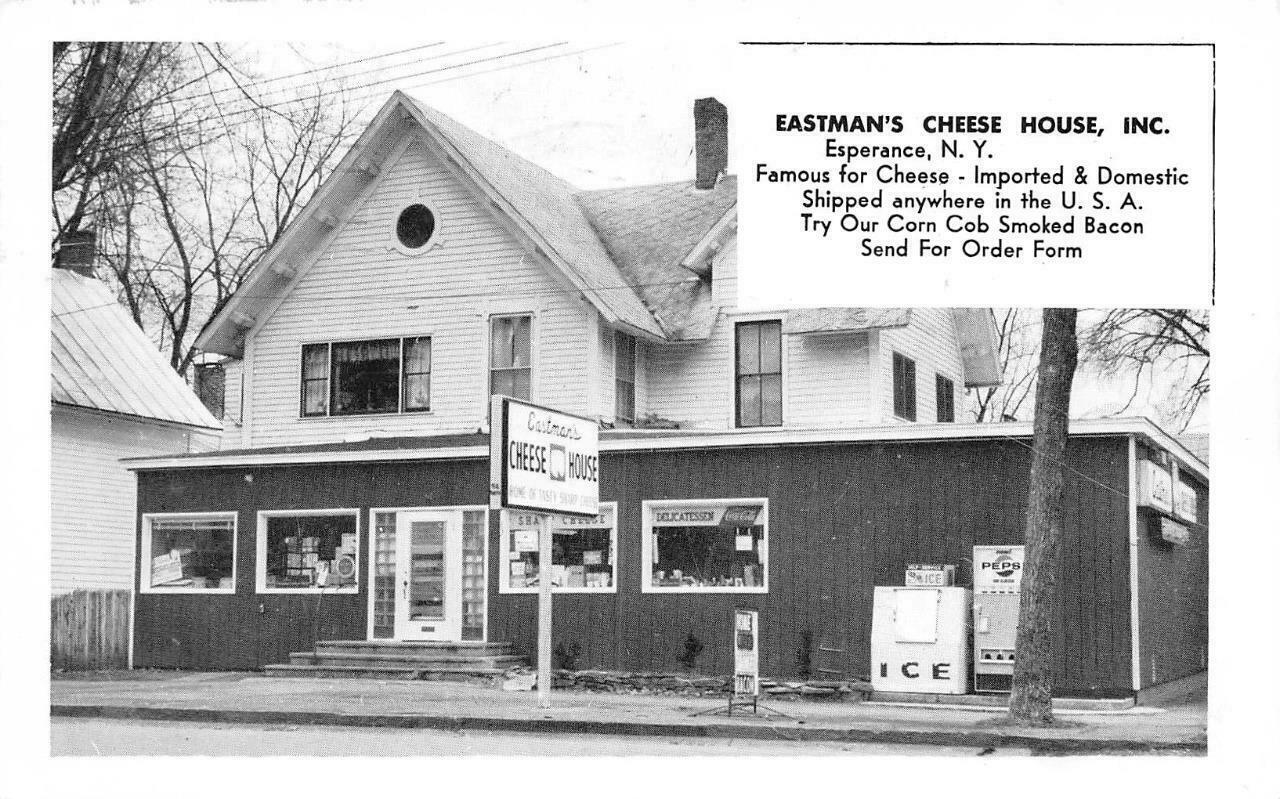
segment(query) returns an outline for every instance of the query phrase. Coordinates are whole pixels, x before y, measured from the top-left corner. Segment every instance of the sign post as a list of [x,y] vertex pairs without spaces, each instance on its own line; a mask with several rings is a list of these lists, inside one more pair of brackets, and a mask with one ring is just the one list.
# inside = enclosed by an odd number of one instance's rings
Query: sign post
[[538,673],[537,680],[538,704],[540,708],[551,708],[552,673],[552,607],[553,597],[552,590],[551,565],[553,549],[550,519],[547,514],[539,514],[539,577],[538,610]]
[[591,518],[599,513],[599,486],[598,422],[496,394],[491,399],[490,509],[517,510],[532,512],[538,519],[539,550],[538,571],[538,706],[549,709],[552,683],[552,532],[550,514]]

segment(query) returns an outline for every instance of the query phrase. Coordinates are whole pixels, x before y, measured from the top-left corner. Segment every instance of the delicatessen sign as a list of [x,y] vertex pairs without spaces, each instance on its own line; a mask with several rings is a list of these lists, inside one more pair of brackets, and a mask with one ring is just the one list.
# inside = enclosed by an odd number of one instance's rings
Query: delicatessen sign
[[573,516],[595,516],[598,512],[599,460],[598,447],[598,424],[593,420],[541,407],[510,398],[494,396],[492,406],[490,495],[492,509],[511,508]]

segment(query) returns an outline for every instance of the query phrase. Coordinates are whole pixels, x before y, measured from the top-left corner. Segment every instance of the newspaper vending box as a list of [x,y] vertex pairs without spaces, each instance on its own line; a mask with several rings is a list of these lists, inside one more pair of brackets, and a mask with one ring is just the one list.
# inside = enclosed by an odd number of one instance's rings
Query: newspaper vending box
[[974,690],[980,693],[998,693],[1011,691],[1024,552],[1024,546],[975,546],[973,552],[973,632]]
[[875,590],[871,646],[873,690],[918,693],[963,694],[968,692],[968,614],[971,603],[969,590],[961,587],[913,587],[877,586]]

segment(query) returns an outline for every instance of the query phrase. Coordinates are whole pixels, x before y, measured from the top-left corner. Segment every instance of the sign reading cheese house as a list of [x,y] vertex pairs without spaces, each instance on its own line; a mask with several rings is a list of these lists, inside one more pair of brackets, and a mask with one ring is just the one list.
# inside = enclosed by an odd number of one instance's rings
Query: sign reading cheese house
[[490,504],[493,509],[509,508],[579,517],[593,517],[598,514],[599,478],[598,423],[593,420],[542,407],[508,397],[493,396],[491,408]]

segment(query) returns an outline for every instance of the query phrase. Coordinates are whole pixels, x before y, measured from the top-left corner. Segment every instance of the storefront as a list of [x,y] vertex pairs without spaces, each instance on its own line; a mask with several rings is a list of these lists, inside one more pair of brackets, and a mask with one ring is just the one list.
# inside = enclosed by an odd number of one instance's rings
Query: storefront
[[[958,584],[970,585],[973,545],[1015,545],[1022,540],[1030,451],[1029,427],[941,425],[830,435],[816,433],[608,433],[601,440],[601,509],[596,518],[552,520],[556,642],[577,652],[579,667],[639,671],[688,669],[691,639],[698,673],[730,674],[734,609],[759,610],[761,674],[776,678],[869,673],[872,596],[877,585],[902,585],[906,563],[955,563]],[[543,575],[530,518],[487,511],[487,438],[455,436],[443,439],[384,439],[351,444],[220,453],[136,461],[139,490],[139,573],[133,663],[142,668],[252,669],[279,662],[321,640],[439,640],[508,642],[528,657],[535,652],[537,587]],[[1067,516],[1055,677],[1064,696],[1119,696],[1203,670],[1207,635],[1207,468],[1145,420],[1076,423],[1068,455]],[[1176,476],[1183,515],[1137,504],[1140,462],[1155,462]]]

